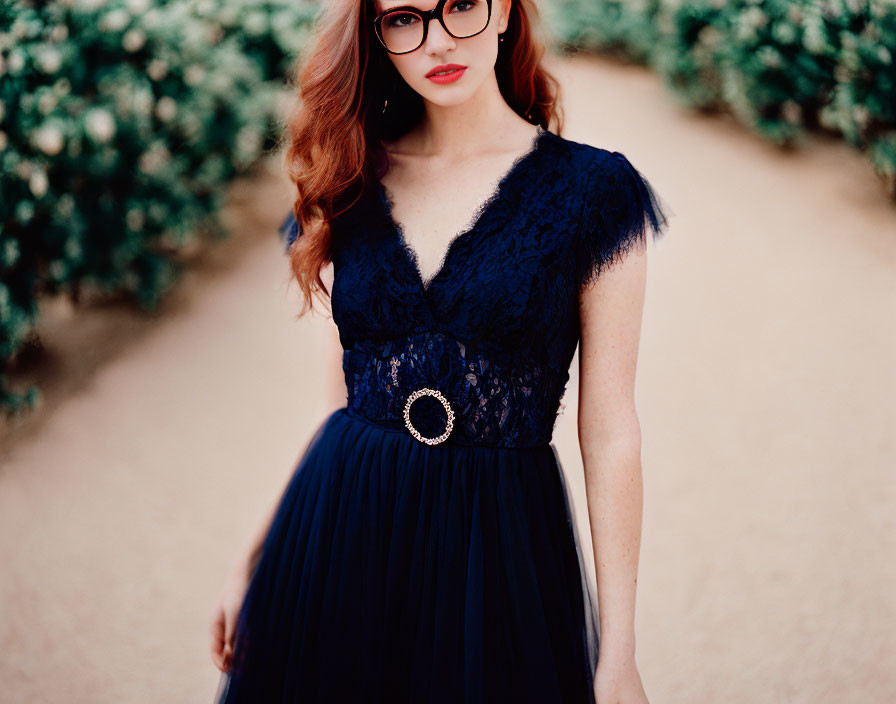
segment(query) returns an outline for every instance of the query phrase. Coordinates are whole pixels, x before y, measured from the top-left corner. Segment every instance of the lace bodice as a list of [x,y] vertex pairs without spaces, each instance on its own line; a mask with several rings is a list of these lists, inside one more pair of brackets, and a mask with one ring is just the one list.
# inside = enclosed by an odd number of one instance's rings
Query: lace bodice
[[[362,191],[359,200],[332,221],[334,277],[330,305],[342,344],[349,411],[375,423],[408,433],[403,413],[408,395],[423,387],[440,390],[454,411],[453,429],[445,442],[505,447],[525,447],[550,443],[579,335],[578,291],[653,231],[656,240],[667,226],[667,210],[646,180],[623,154],[572,141],[541,129],[530,151],[515,160],[467,229],[453,238],[436,273],[424,284],[413,253],[391,216],[391,202],[381,182],[375,179]],[[439,436],[446,427],[447,411],[437,399],[425,395],[409,405],[410,421],[423,436]],[[279,229],[288,245],[302,233],[291,212]]]

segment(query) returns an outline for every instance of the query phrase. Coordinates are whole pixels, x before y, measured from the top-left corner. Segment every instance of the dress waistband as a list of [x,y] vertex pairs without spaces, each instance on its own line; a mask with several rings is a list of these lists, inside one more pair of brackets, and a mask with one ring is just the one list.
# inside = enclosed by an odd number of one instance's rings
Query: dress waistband
[[425,444],[434,445],[445,443],[474,446],[511,447],[538,447],[550,444],[562,389],[557,389],[556,374],[534,362],[524,361],[513,365],[497,364],[485,354],[468,350],[463,343],[438,332],[426,332],[383,343],[349,348],[343,353],[343,368],[348,391],[347,408],[354,417],[364,419],[381,427],[403,433]]
[[[552,441],[527,445],[491,445],[478,442],[472,442],[453,434],[445,440],[432,447],[446,448],[451,446],[486,450],[509,452],[530,451],[534,449],[552,448]],[[385,424],[377,420],[366,417],[346,406],[338,410],[350,419],[367,425],[377,430],[402,436],[412,442],[419,442],[404,428],[399,428],[389,424]]]

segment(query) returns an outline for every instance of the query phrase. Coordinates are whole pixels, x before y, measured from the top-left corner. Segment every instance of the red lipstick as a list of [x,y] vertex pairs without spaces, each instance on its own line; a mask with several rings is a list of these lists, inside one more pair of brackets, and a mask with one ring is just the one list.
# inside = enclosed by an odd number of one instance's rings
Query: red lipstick
[[430,70],[426,75],[431,81],[442,84],[454,82],[462,76],[467,67],[457,64],[452,63],[437,66]]

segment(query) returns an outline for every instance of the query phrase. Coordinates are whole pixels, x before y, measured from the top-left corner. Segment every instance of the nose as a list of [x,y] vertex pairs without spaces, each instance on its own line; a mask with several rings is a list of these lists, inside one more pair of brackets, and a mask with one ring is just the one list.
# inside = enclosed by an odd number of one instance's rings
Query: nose
[[448,48],[453,48],[455,45],[455,39],[450,35],[436,18],[432,18],[429,23],[427,32],[427,36],[424,48],[428,53],[438,53]]

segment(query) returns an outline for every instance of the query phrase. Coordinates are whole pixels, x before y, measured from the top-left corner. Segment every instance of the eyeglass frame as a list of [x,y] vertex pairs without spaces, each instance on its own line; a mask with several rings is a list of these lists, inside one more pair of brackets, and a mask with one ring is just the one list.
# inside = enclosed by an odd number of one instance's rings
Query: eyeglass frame
[[[460,37],[453,35],[446,25],[443,16],[444,7],[450,0],[439,0],[435,7],[427,11],[408,5],[392,8],[376,16],[373,21],[375,34],[385,50],[393,55],[403,55],[417,50],[426,42],[430,20],[437,19],[448,35],[456,39],[462,39],[476,36],[487,29],[490,23],[492,7],[492,0],[486,0],[488,8],[488,18],[482,29],[473,34]],[[395,52],[387,47],[382,35],[381,25],[383,18],[390,14],[401,12],[412,12],[420,16],[423,22],[423,35],[420,43],[412,50],[401,52]]]

